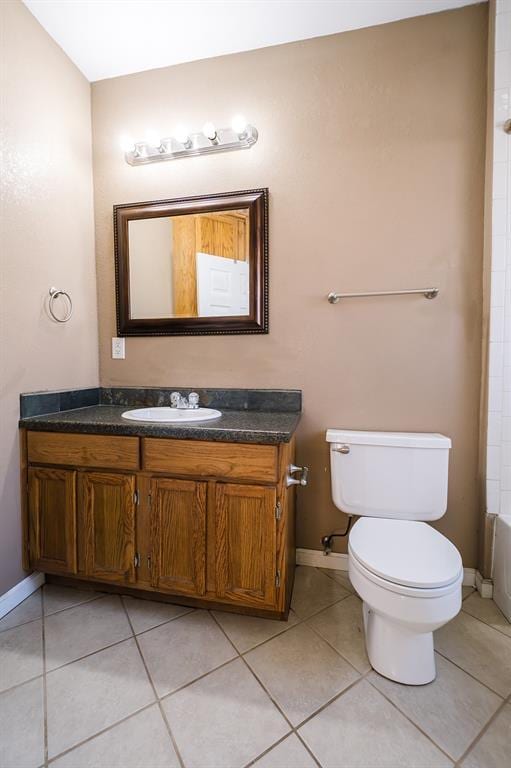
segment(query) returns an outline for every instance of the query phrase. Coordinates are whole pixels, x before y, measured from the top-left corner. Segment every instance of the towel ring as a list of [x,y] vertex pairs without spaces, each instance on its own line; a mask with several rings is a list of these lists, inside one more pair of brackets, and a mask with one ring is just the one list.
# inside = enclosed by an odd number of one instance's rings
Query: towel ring
[[[56,322],[61,323],[65,323],[71,318],[73,310],[73,306],[72,301],[70,295],[66,291],[60,290],[52,286],[49,291],[49,301],[48,306],[49,312],[51,316]],[[65,316],[61,318],[56,315],[53,308],[54,301],[60,296],[64,296],[67,300],[68,304],[68,308],[67,312]]]

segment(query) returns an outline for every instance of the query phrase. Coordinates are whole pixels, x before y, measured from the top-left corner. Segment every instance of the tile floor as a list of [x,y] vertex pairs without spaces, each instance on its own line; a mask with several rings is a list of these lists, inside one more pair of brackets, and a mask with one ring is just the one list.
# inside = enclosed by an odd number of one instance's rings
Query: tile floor
[[292,607],[288,623],[284,623],[46,585],[0,621],[0,768],[191,768],[318,768],[448,768],[508,768],[511,764],[511,627],[491,600],[482,600],[472,589],[464,589],[463,610],[456,619],[437,633],[437,680],[428,686],[412,687],[398,685],[371,671],[364,649],[360,603],[344,573],[299,566]]

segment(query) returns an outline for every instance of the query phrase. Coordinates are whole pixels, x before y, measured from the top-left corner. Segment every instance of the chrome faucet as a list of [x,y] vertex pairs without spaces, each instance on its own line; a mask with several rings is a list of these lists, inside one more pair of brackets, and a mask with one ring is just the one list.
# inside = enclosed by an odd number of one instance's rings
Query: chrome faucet
[[184,396],[179,392],[176,391],[171,393],[170,400],[172,408],[187,409],[199,409],[199,395],[195,392],[191,392],[188,397]]

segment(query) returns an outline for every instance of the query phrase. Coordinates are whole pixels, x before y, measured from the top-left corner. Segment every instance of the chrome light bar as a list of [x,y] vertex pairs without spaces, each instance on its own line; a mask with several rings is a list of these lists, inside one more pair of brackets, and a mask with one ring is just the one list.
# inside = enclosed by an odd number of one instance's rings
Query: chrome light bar
[[158,147],[146,142],[136,142],[132,149],[125,152],[125,159],[128,164],[135,165],[150,163],[165,160],[170,160],[212,153],[242,149],[248,149],[255,144],[258,138],[258,132],[254,126],[246,125],[241,133],[237,133],[233,128],[217,129],[212,128],[212,132],[208,130],[209,136],[204,132],[192,133],[184,137],[177,138],[171,137],[161,139]]

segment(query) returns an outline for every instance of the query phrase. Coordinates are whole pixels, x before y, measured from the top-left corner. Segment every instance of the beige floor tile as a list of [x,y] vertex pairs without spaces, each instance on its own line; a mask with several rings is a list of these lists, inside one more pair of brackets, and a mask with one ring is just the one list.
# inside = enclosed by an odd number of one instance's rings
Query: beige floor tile
[[358,673],[318,636],[308,627],[302,624],[293,628],[249,652],[245,657],[248,663],[294,725],[298,724],[359,677]]
[[511,691],[511,639],[469,615],[462,610],[458,616],[435,633],[435,647],[441,653],[505,698]]
[[237,659],[164,700],[163,705],[186,768],[238,768],[248,763],[281,738],[290,730],[285,720],[241,659]]
[[487,730],[462,762],[463,768],[509,768],[511,752],[511,704],[506,704]]
[[42,623],[40,619],[11,629],[6,630],[0,634],[0,691],[21,683],[42,674],[43,670],[42,637]]
[[17,626],[41,618],[42,613],[41,602],[41,590],[39,589],[31,595],[14,609],[0,620],[0,631]]
[[47,715],[49,756],[53,757],[149,704],[154,700],[154,694],[134,640],[130,639],[49,673],[47,677]]
[[236,652],[214,620],[206,611],[196,611],[142,634],[138,638],[142,652],[159,696],[165,695],[235,657]]
[[158,706],[154,705],[141,712],[136,714],[82,745],[77,747],[51,764],[56,768],[132,768],[179,768],[179,762]]
[[44,599],[44,614],[46,615],[101,597],[102,593],[90,590],[80,590],[68,587],[51,584],[46,584],[43,589]]
[[355,590],[349,579],[348,571],[342,570],[338,570],[323,568],[318,569],[327,575],[332,578],[347,590],[354,595]]
[[48,671],[74,660],[132,636],[131,628],[119,596],[107,596],[51,615],[45,618],[46,665]]
[[357,596],[353,595],[317,614],[307,621],[307,624],[313,628],[342,654],[359,672],[364,673],[370,669],[370,665],[366,651],[362,611],[362,603]]
[[463,603],[463,610],[473,616],[477,618],[496,629],[511,637],[511,624],[500,610],[492,599],[483,598],[476,592],[466,599]]
[[435,682],[422,686],[401,685],[380,676],[373,672],[368,679],[406,715],[456,761],[460,758],[502,703],[502,699],[447,660],[436,654],[437,676]]
[[291,607],[300,619],[306,618],[350,594],[346,589],[318,569],[307,566],[298,566],[295,572],[295,579]]
[[257,645],[283,632],[290,627],[295,625],[298,620],[295,614],[291,610],[287,621],[280,621],[224,612],[213,612],[215,617],[227,635],[241,654]]
[[253,764],[253,768],[317,768],[317,764],[298,737],[292,733]]
[[463,586],[462,589],[462,599],[464,600],[476,591],[474,587],[467,586]]
[[44,762],[43,700],[43,678],[39,678],[0,695],[0,767],[5,768],[36,768]]
[[362,680],[300,728],[299,733],[324,768],[446,768],[452,765],[451,761],[389,702],[366,681]]
[[181,606],[154,601],[134,598],[125,596],[123,600],[135,633],[136,634],[143,632],[160,625],[168,621],[190,612],[194,609],[185,606]]

